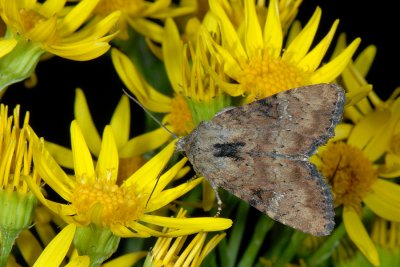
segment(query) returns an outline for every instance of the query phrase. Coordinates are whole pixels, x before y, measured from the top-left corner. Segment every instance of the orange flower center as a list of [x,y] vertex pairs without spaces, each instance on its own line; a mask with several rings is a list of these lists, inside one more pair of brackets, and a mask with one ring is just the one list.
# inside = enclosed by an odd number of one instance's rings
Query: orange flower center
[[175,133],[179,136],[184,136],[191,132],[194,127],[190,110],[188,105],[184,96],[180,95],[175,95],[171,102],[171,106],[172,108],[170,113],[168,116],[168,123],[172,126]]
[[75,189],[72,199],[72,203],[76,208],[78,216],[82,216],[82,221],[89,221],[103,227],[117,224],[126,225],[130,222],[136,220],[143,214],[145,206],[146,200],[141,196],[136,195],[132,189],[122,188],[115,184],[107,181],[100,181],[100,179],[93,183],[89,183],[83,182],[79,183]]
[[236,77],[239,83],[244,86],[245,92],[255,99],[264,98],[286,90],[308,84],[311,74],[310,72],[306,72],[295,66],[289,64],[280,58],[272,58],[266,50],[260,50],[260,52],[245,63],[241,65],[242,72]]
[[370,192],[371,185],[376,181],[377,177],[371,161],[365,156],[361,150],[348,144],[339,142],[329,144],[324,152],[320,155],[323,163],[319,167],[320,171],[329,182],[331,184],[336,205],[347,205],[353,207],[355,210],[360,211],[362,199]]

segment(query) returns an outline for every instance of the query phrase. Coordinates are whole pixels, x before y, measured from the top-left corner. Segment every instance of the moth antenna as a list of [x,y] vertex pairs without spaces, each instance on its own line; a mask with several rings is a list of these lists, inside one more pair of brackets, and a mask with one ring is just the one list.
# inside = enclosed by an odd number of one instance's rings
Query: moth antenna
[[137,100],[127,91],[124,89],[122,89],[125,94],[133,101],[145,111],[147,115],[149,115],[152,119],[169,133],[172,134],[170,135],[176,139],[180,139],[179,138],[176,134],[171,131],[163,124],[149,111]]
[[331,179],[334,179],[339,168],[342,158],[342,157],[343,156],[339,155],[340,156],[336,167],[333,174],[332,173]]
[[[147,200],[145,207],[146,208],[153,194],[160,179],[160,174],[156,180],[156,182],[150,194],[148,199]],[[164,168],[165,170],[165,167]]]

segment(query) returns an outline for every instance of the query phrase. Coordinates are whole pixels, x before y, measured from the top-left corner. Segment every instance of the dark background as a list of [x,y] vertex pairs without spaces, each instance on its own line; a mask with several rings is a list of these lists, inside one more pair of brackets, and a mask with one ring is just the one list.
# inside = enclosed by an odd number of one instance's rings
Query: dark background
[[[73,119],[73,106],[76,87],[81,87],[85,93],[100,132],[109,121],[112,113],[122,93],[123,86],[113,68],[109,55],[107,54],[97,59],[86,62],[76,62],[56,57],[46,61],[40,62],[36,70],[39,82],[35,88],[29,89],[25,88],[22,83],[11,86],[4,95],[2,102],[12,107],[19,103],[24,111],[29,110],[31,114],[31,125],[39,135],[44,137],[50,141],[69,146],[69,129],[70,123]],[[368,77],[368,81],[373,84],[376,91],[381,97],[386,98],[400,83],[399,73],[397,67],[400,60],[400,52],[398,48],[399,16],[396,8],[388,3],[384,5],[379,2],[334,0],[317,1],[303,0],[298,17],[304,24],[311,16],[318,4],[322,9],[322,17],[317,40],[321,39],[328,31],[335,19],[339,18],[340,22],[336,37],[341,32],[346,32],[348,43],[357,37],[361,37],[362,41],[358,52],[370,44],[375,44],[378,49],[376,58]],[[131,108],[135,109],[132,129],[133,135],[139,134],[143,129],[143,113],[137,105],[131,104]]]

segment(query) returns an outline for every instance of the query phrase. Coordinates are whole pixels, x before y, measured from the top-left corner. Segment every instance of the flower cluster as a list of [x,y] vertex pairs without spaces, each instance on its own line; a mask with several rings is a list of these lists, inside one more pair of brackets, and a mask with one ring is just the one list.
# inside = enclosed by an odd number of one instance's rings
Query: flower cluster
[[[386,100],[381,99],[366,78],[377,49],[372,44],[354,56],[361,41],[358,37],[348,44],[342,34],[333,45],[339,21],[335,19],[326,33],[319,29],[323,10],[318,6],[302,27],[296,19],[302,0],[290,0],[193,1],[143,0],[43,0],[0,0],[0,96],[4,99],[0,107],[0,266],[201,266],[390,266],[399,261],[400,185],[400,98],[398,89]],[[213,181],[202,176],[195,164],[196,154],[189,162],[186,154],[177,152],[181,143],[201,122],[210,120],[223,109],[247,104],[295,88],[322,83],[337,83],[344,89],[346,96],[343,118],[335,129],[335,135],[309,159],[326,181],[333,196],[335,227],[329,236],[315,237],[275,222],[264,214],[250,208],[250,204],[258,208],[257,196],[266,192],[271,195],[269,203],[261,203],[274,212],[279,208],[281,195],[239,180],[235,192],[257,195],[247,203],[232,196],[232,192],[218,191]],[[97,62],[106,58],[123,84],[124,90],[117,84],[111,90],[120,97],[114,111],[108,112],[108,106],[98,111],[93,108],[103,92],[90,95],[84,85],[75,89],[75,102],[62,98],[60,102],[70,102],[72,117],[68,118],[67,143],[55,141],[49,132],[61,130],[47,124],[46,131],[28,118],[40,116],[33,111],[20,120],[21,105],[17,105],[9,116],[7,94],[23,81],[28,81],[32,91],[41,90],[41,82],[53,78],[39,70],[42,65],[57,58],[61,60]],[[227,150],[209,155],[240,161],[235,144],[225,143]],[[143,122],[140,109],[132,109],[130,97],[148,114]],[[47,98],[33,103],[33,107],[57,100]],[[110,120],[102,120],[99,112],[110,116]],[[17,103],[26,98],[19,93]]]

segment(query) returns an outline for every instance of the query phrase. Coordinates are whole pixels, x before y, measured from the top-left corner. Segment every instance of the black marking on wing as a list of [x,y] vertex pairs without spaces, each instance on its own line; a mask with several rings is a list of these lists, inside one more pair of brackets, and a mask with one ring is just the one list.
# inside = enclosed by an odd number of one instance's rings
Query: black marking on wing
[[217,150],[212,154],[216,157],[226,157],[233,158],[236,160],[234,161],[243,160],[243,158],[238,155],[238,151],[239,152],[241,147],[245,146],[245,143],[243,142],[234,142],[236,143],[232,143],[214,144],[213,147]]

